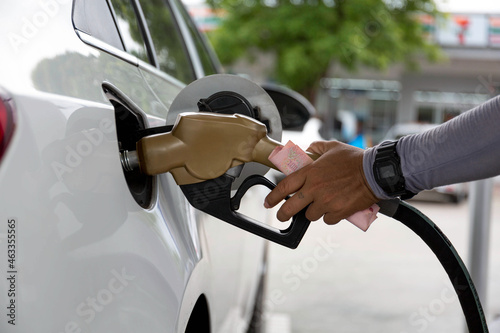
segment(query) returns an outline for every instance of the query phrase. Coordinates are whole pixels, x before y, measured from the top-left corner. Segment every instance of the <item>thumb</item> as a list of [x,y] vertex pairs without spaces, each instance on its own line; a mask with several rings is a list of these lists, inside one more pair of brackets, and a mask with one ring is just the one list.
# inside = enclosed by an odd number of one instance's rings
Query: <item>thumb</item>
[[320,155],[324,154],[326,152],[330,149],[331,149],[330,145],[332,144],[332,141],[314,141],[307,149],[307,151],[313,153]]

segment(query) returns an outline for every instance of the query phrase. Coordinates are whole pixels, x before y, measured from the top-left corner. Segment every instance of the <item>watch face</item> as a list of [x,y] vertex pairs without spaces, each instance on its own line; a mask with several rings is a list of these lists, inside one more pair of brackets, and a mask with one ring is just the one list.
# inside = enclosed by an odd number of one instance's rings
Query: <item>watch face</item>
[[406,195],[405,180],[401,170],[399,157],[396,150],[396,142],[388,142],[387,144],[383,144],[378,148],[373,166],[373,172],[375,180],[382,190],[390,196],[395,196]]
[[379,168],[381,178],[384,179],[391,178],[396,176],[396,171],[394,166],[392,165],[384,165]]

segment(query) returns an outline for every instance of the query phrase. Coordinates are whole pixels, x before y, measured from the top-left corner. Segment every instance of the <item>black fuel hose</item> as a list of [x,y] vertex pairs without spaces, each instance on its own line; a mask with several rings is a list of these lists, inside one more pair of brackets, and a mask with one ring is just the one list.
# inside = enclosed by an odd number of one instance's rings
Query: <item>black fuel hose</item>
[[409,228],[419,236],[429,247],[437,257],[448,275],[458,297],[464,314],[469,332],[474,333],[487,333],[488,329],[487,324],[480,300],[472,280],[466,267],[452,244],[442,231],[431,220],[418,210],[403,201],[397,200],[388,200],[378,204],[381,208],[380,212],[400,222]]

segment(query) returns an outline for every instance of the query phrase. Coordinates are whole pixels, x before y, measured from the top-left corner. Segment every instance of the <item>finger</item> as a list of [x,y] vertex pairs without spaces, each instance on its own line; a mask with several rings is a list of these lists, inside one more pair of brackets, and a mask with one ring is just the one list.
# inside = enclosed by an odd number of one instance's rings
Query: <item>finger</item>
[[332,142],[326,141],[315,141],[308,147],[306,151],[313,153],[315,153],[321,155],[325,153],[328,149],[328,145]]
[[330,213],[326,213],[323,217],[323,220],[326,224],[331,225],[337,224],[337,223],[341,221],[341,217],[340,219],[337,214]]
[[325,209],[324,209],[323,205],[319,204],[316,202],[312,202],[307,209],[307,210],[305,215],[308,220],[313,221],[319,220],[325,213]]
[[298,172],[295,173],[284,178],[266,197],[263,205],[267,208],[273,207],[286,198],[290,194],[294,193],[302,187],[305,181],[305,176],[303,176]]
[[312,202],[312,197],[307,196],[300,190],[295,194],[283,204],[280,208],[277,213],[277,219],[283,222],[288,221],[292,217],[303,209]]

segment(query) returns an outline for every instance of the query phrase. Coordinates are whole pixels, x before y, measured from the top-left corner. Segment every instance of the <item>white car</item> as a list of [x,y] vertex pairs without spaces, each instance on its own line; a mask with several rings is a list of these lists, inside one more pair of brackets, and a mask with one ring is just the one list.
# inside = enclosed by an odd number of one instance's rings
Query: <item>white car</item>
[[[185,85],[196,79],[219,71],[216,60],[178,0],[35,0],[0,2],[0,203],[1,313],[0,332],[76,333],[81,332],[176,332],[256,332],[262,327],[259,323],[266,264],[266,241],[194,209],[188,202],[170,174],[155,176],[123,172],[119,151],[134,147],[139,129],[164,125],[173,99]],[[248,193],[240,210],[253,212],[252,216],[264,221],[263,195]]]

